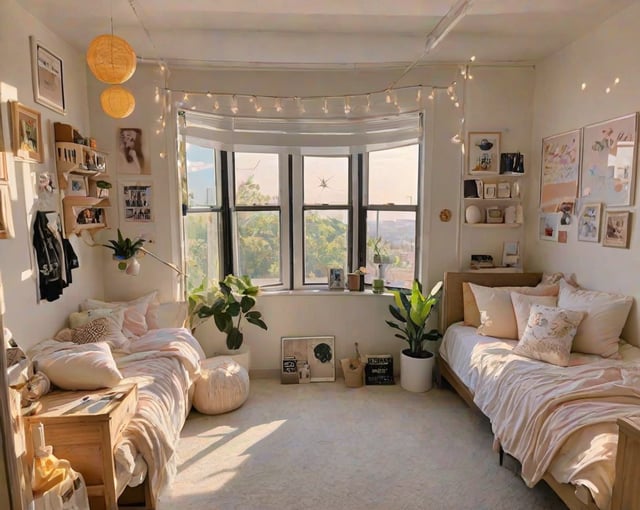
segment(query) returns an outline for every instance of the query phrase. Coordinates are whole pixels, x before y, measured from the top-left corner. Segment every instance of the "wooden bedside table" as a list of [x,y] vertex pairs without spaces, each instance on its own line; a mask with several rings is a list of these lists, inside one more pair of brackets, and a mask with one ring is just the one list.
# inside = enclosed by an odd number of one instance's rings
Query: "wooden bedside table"
[[616,476],[613,491],[611,509],[615,510],[640,509],[640,492],[638,488],[638,480],[640,480],[640,416],[618,419],[619,435],[616,459],[616,473],[621,474]]
[[127,384],[108,389],[93,391],[58,391],[45,395],[40,401],[42,407],[36,415],[25,417],[25,435],[29,458],[33,458],[32,427],[40,423],[44,424],[45,444],[53,446],[53,453],[57,458],[69,460],[72,468],[83,475],[88,491],[91,509],[118,510],[117,502],[113,452],[121,433],[135,412],[137,403],[137,385]]

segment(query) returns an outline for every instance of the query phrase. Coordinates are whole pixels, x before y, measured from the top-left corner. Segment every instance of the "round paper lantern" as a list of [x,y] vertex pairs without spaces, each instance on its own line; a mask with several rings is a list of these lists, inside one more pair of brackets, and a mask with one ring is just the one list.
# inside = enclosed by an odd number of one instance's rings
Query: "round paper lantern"
[[130,115],[135,110],[135,99],[132,93],[125,87],[118,85],[114,85],[104,90],[100,96],[100,100],[103,111],[108,115],[114,118],[124,118]]
[[136,69],[136,55],[134,51],[127,41],[117,36],[105,34],[96,37],[89,45],[86,56],[86,59],[90,69],[96,78],[104,83],[113,84],[121,84],[128,80],[134,73]]

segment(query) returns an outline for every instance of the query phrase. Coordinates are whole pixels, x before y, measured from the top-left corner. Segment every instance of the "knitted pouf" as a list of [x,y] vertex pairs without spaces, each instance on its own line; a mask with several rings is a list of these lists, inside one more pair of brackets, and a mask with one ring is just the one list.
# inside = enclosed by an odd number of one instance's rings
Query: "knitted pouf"
[[204,414],[213,415],[220,414],[231,411],[241,406],[248,398],[250,386],[250,382],[247,370],[231,358],[222,356],[201,360],[201,377],[196,381],[193,399],[193,404],[197,411]]

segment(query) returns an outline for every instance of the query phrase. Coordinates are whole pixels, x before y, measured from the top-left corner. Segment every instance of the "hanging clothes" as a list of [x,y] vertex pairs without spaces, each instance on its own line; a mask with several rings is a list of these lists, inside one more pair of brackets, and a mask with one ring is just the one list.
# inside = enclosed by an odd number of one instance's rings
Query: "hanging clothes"
[[46,212],[41,211],[37,211],[34,223],[33,243],[37,258],[39,287],[40,298],[49,301],[53,301],[59,298],[63,290],[68,284],[65,278],[66,267],[65,256],[61,234],[59,232],[59,228],[52,229]]

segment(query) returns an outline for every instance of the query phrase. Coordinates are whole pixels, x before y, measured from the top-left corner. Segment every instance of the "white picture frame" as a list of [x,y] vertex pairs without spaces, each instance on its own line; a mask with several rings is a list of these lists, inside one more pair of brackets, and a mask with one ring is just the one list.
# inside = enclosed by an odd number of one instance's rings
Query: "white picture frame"
[[497,198],[497,185],[494,183],[485,183],[484,186],[484,198],[487,199],[493,199]]
[[578,219],[578,241],[589,242],[594,242],[598,243],[600,238],[600,231],[602,203],[583,203]]
[[[281,360],[290,360],[295,359],[298,372],[299,378],[305,378],[308,374],[309,378],[309,382],[330,382],[335,381],[335,336],[310,336],[306,337],[282,337],[281,342],[282,347]],[[299,382],[306,382],[306,380],[302,379]],[[305,371],[308,368],[309,374]],[[308,362],[308,367],[304,365]]]
[[69,175],[67,181],[67,185],[66,196],[88,196],[87,185],[87,178],[83,176],[75,175]]
[[560,223],[561,213],[541,213],[539,217],[539,239],[547,241],[558,242],[558,234]]
[[345,286],[345,276],[343,268],[330,268],[328,275],[328,285],[330,290],[344,290]]
[[32,77],[34,96],[34,101],[58,113],[66,115],[66,105],[64,93],[64,82],[63,59],[47,48],[33,36],[30,36],[32,67]]
[[481,175],[486,174],[498,174],[500,165],[500,150],[501,132],[469,132],[467,148],[468,158],[467,163],[468,173],[473,175],[477,174]]
[[126,222],[149,223],[153,222],[154,218],[153,213],[152,186],[152,182],[132,181],[120,181],[120,195],[122,207],[122,220]]
[[497,183],[497,198],[503,199],[507,199],[511,198],[511,184],[508,182],[501,182]]

